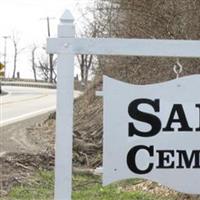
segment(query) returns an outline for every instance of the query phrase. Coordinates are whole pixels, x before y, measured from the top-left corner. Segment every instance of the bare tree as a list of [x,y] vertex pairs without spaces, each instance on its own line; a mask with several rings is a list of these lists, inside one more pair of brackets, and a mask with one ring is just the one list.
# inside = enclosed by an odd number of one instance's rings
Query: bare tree
[[[97,16],[96,10],[97,12],[96,8],[92,7],[88,7],[83,11],[79,6],[79,12],[82,13],[81,19],[79,19],[79,21],[81,20],[81,24],[83,25],[82,29],[79,34],[80,35],[83,37],[93,37],[91,38],[101,37],[103,34],[106,26],[102,27],[100,25],[100,20],[101,16],[99,16],[99,21],[95,20],[97,19],[96,14]],[[97,65],[97,61],[96,56],[90,55],[78,55],[77,58],[79,64],[81,76],[81,81],[86,87],[87,85],[87,84],[90,72],[94,71],[94,70]]]
[[81,82],[86,86],[87,86],[89,71],[92,65],[93,57],[93,55],[80,55],[78,56],[77,56],[80,67],[81,75]]
[[[177,1],[171,0],[166,1],[162,0],[130,0],[96,0],[96,8],[94,21],[98,24],[99,30],[101,30],[101,37],[135,38],[172,39],[190,39],[197,40],[200,36],[200,25],[199,21],[200,17],[200,5],[199,1],[187,0],[188,1],[176,0]],[[124,57],[116,56],[110,57],[100,56],[99,58],[102,66],[103,73],[121,80],[125,79],[128,82],[139,84],[148,83],[154,80],[164,81],[171,76],[172,79],[175,75],[169,66],[173,66],[177,59],[167,58],[158,58]],[[198,59],[188,59],[181,59],[181,63],[184,67],[183,74],[199,73],[200,68]]]
[[[113,30],[113,24],[114,20],[117,16],[117,12],[113,11],[117,8],[116,4],[112,3],[112,0],[108,1],[103,0],[97,1],[99,0],[95,0],[93,5],[91,5],[84,10],[83,12],[79,6],[79,12],[82,13],[82,17],[79,20],[83,26],[82,31],[78,34],[84,37],[90,37],[94,38],[99,37],[110,37],[114,34],[112,34]],[[103,62],[99,61],[100,57],[95,56],[91,55],[77,55],[80,68],[81,76],[81,80],[84,85],[87,85],[88,77],[90,72],[94,72],[98,66],[100,65],[98,64]]]
[[45,55],[41,55],[38,59],[37,57],[37,62],[36,67],[37,73],[40,77],[41,78],[47,82],[52,78],[52,83],[56,83],[57,81],[56,64],[56,60],[54,57],[54,60],[52,62],[52,67],[53,65],[52,69],[52,71],[53,69],[52,74],[50,78],[50,71],[49,64],[48,62],[49,58],[47,54],[43,54]]
[[47,82],[49,79],[49,72],[48,61],[46,59],[42,59],[38,61],[38,65],[37,66],[38,72],[40,77]]
[[35,58],[36,60],[35,55],[35,53],[37,48],[36,45],[33,45],[31,52],[31,57],[32,69],[34,77],[34,80],[37,81],[37,76],[36,67],[36,63]]
[[17,65],[17,62],[19,54],[24,50],[26,49],[24,48],[19,47],[20,38],[18,33],[14,32],[13,33],[13,34],[11,38],[12,44],[13,42],[14,51],[13,64],[14,62],[13,67],[13,73],[12,78],[15,78]]

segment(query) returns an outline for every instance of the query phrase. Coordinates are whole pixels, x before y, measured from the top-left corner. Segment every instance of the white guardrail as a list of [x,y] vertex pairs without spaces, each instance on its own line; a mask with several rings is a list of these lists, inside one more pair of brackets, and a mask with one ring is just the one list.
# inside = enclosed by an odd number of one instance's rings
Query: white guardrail
[[3,86],[12,86],[29,87],[45,88],[52,89],[56,89],[56,84],[54,83],[49,83],[41,81],[34,82],[33,80],[27,79],[0,79],[0,84]]

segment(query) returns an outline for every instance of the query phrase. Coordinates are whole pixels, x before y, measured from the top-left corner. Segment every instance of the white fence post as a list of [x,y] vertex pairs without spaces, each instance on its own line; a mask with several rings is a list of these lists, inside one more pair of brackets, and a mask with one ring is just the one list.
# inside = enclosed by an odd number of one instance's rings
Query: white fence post
[[[55,177],[55,200],[71,200],[72,182],[72,155],[73,133],[73,101],[74,79],[74,54],[70,54],[66,52],[58,52],[58,67],[57,71],[58,75],[57,92],[57,104],[56,137],[56,144]],[[60,20],[60,24],[58,26],[58,38],[75,38],[75,28],[73,24],[74,19],[70,12],[67,9],[62,16]],[[70,44],[63,44],[63,48],[68,48]]]

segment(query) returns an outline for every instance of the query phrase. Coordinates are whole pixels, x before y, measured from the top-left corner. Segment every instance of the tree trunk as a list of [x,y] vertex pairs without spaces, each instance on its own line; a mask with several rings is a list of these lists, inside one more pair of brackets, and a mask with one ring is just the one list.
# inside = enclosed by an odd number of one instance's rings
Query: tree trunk
[[17,57],[17,53],[15,51],[14,60],[14,65],[13,74],[12,78],[14,79],[15,77],[16,71]]
[[53,54],[49,54],[49,60],[50,74],[50,81],[49,79],[50,83],[53,83]]
[[32,68],[34,76],[35,83],[36,81],[37,83],[37,76],[36,72],[35,59],[35,52],[36,48],[35,47],[32,51]]

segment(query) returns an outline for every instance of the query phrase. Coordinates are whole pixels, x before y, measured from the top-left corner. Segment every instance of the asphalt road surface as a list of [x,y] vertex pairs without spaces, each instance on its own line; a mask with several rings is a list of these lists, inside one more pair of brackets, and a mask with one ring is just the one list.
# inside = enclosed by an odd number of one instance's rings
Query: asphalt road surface
[[[6,95],[0,96],[0,127],[20,121],[43,114],[56,109],[56,90],[52,89],[35,88],[25,87],[4,86],[2,90],[8,92],[8,94]],[[76,97],[80,95],[80,92],[76,91],[75,90],[74,96]]]

